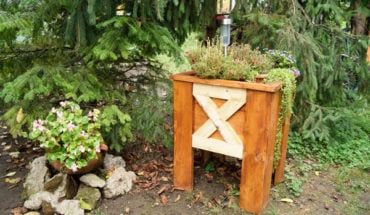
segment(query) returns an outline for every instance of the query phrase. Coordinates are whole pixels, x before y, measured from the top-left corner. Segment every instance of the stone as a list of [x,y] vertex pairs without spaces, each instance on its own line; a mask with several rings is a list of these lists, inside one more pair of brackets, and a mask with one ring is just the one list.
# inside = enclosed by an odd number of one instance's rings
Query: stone
[[62,175],[62,181],[55,191],[54,190],[54,194],[58,197],[58,199],[62,198],[71,199],[75,196],[77,192],[78,186],[76,182],[73,178],[72,176],[66,174],[58,173]]
[[26,178],[25,182],[23,185],[24,188],[23,195],[26,199],[27,198],[34,194],[38,193],[38,192],[43,190],[45,180],[49,177],[49,173],[48,169],[46,165],[46,158],[43,156],[37,158],[31,163],[30,167],[30,171]]
[[84,175],[80,177],[80,181],[87,185],[91,187],[95,187],[102,188],[105,186],[105,181],[96,175],[94,174],[89,173],[89,174]]
[[62,173],[61,173],[54,175],[54,176],[45,182],[44,186],[44,190],[48,191],[53,192],[57,189],[63,180],[64,178]]
[[82,200],[88,204],[92,209],[96,208],[97,205],[101,198],[101,194],[98,188],[95,188],[87,186],[83,184],[81,184],[78,190],[77,194],[74,199],[78,200]]
[[42,209],[42,214],[45,215],[52,215],[56,212],[55,211],[51,204],[45,201],[43,201],[41,205]]
[[110,154],[107,153],[105,156],[103,165],[105,169],[114,169],[120,167],[125,167],[125,161],[121,158],[123,157],[118,156],[114,156]]
[[136,174],[130,171],[128,172],[122,167],[118,167],[118,168],[114,170],[110,178],[107,180],[106,185],[104,188],[104,196],[107,198],[113,198],[120,195],[124,194],[130,190],[132,190],[131,189],[133,185],[133,181],[136,180]]
[[49,192],[45,191],[41,191],[30,196],[29,199],[24,202],[24,207],[31,210],[39,210],[41,207],[43,201],[50,203],[52,206],[57,204],[58,202],[58,198],[53,194]]
[[62,202],[56,205],[56,212],[65,215],[84,215],[84,210],[80,208],[80,205],[79,200],[63,200]]
[[32,212],[28,212],[23,215],[40,215],[40,213],[36,211],[30,211]]

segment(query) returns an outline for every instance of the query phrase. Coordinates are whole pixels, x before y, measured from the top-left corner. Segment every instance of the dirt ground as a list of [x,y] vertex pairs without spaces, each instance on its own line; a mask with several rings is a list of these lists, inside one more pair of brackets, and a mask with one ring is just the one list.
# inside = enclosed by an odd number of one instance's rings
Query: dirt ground
[[[205,164],[201,162],[201,154],[198,150],[195,154],[195,186],[193,192],[187,192],[175,190],[172,185],[172,151],[161,146],[137,144],[125,147],[123,156],[127,164],[127,169],[133,171],[138,175],[138,179],[133,189],[125,195],[114,199],[103,199],[98,208],[90,213],[95,215],[146,214],[154,215],[219,214],[247,214],[238,208],[238,185],[240,178],[240,163],[235,160],[225,160],[219,156],[213,156]],[[352,215],[370,214],[370,172],[333,166],[324,166],[319,169],[314,169],[301,176],[303,183],[301,187],[302,191],[297,198],[289,192],[287,182],[271,188],[269,203],[263,214],[286,214],[299,215],[306,214],[319,215],[326,214],[331,215],[348,214]],[[9,136],[5,128],[1,125],[0,137],[0,215],[15,214],[14,208],[19,208],[23,204],[21,196],[22,186],[27,170],[28,162],[43,153],[40,149],[24,140],[15,140]],[[294,160],[289,160],[287,169],[293,166]],[[15,175],[6,177],[7,174],[13,175],[15,171]],[[295,169],[290,169],[294,173]]]

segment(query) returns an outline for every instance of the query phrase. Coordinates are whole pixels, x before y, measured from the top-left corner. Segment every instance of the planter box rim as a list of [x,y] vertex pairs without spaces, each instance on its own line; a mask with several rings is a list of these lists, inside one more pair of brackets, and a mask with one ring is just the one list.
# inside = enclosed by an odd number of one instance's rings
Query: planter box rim
[[[234,88],[248,89],[252,90],[270,92],[275,92],[280,90],[282,86],[283,85],[279,82],[270,83],[266,84],[267,83],[261,83],[263,80],[266,76],[265,75],[261,75],[257,76],[257,82],[252,82],[236,81],[232,80],[216,79],[203,79],[196,76],[196,72],[192,71],[186,71],[188,72],[184,72],[176,74],[171,76],[171,79],[175,81],[181,81],[195,83],[211,85],[218,86],[222,86]],[[261,82],[258,82],[259,79]]]

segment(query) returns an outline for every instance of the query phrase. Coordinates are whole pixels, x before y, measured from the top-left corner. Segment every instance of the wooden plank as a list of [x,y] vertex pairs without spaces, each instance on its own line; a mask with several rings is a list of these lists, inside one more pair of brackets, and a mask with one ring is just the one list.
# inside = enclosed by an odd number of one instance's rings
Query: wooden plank
[[173,115],[174,113],[174,186],[185,190],[189,191],[193,189],[193,158],[192,141],[193,113],[192,83],[177,81],[173,81],[173,94],[174,104],[173,106],[174,110]]
[[221,154],[237,158],[242,159],[243,151],[243,146],[242,144],[238,144],[222,141],[217,139],[209,138],[205,138],[193,135],[193,147],[196,148],[204,150]]
[[[245,115],[244,108],[241,108],[226,121],[230,124],[237,134],[239,138],[243,141],[244,139],[243,133],[244,125],[244,121]],[[193,131],[197,131],[209,118],[208,117],[201,107],[198,102],[194,101],[194,112],[193,127]],[[217,130],[213,133],[212,133],[210,137],[215,139],[224,140],[219,132]],[[213,100],[218,107],[220,107],[225,103],[224,100],[218,99],[213,99]]]
[[202,79],[196,76],[194,72],[184,72],[186,73],[181,73],[171,76],[171,79],[174,80],[187,82],[203,84],[218,86],[237,88],[255,90],[260,91],[271,92],[275,92],[281,89],[281,85],[282,86],[280,82],[271,83],[267,84],[251,82],[239,81],[226,80],[218,79]]
[[271,93],[256,91],[248,91],[248,98],[245,107],[245,114],[244,147],[242,165],[242,172],[240,188],[240,207],[248,211],[255,213],[260,213],[266,205],[267,203],[271,183],[273,163],[273,149],[275,141],[279,107],[280,93]]
[[193,87],[193,95],[201,95],[209,97],[217,98],[221,99],[228,100],[234,99],[240,101],[244,104],[246,100],[246,91],[245,89],[241,89],[226,87],[209,85],[201,84],[194,84]]
[[288,143],[288,138],[290,127],[290,123],[291,115],[289,115],[285,120],[283,124],[282,131],[282,137],[280,151],[280,158],[276,167],[274,177],[274,185],[276,185],[280,183],[284,180],[284,170],[286,158]]
[[[193,135],[194,136],[202,137],[207,138],[211,134],[217,129],[218,129],[221,135],[225,140],[227,142],[233,144],[242,144],[242,142],[232,127],[219,115],[218,108],[214,102],[209,97],[200,95],[193,95],[206,113],[209,118],[213,123],[207,123],[199,129],[201,132],[196,131]],[[237,103],[237,106],[232,106],[228,105],[227,107],[233,111],[225,111],[233,113],[237,111],[240,107]],[[228,104],[236,104],[232,103],[225,102],[224,106]]]

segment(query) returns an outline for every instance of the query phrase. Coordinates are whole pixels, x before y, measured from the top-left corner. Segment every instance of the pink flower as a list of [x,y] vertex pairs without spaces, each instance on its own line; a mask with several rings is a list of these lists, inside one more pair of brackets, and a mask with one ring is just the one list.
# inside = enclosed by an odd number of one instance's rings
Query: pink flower
[[71,122],[70,121],[67,125],[67,129],[68,131],[72,131],[76,126]]
[[34,130],[39,130],[41,132],[45,131],[46,128],[43,126],[44,123],[45,122],[40,119],[33,121],[33,130],[36,131]]
[[74,163],[71,165],[71,170],[74,172],[76,172],[78,169],[77,165]]
[[99,146],[95,148],[95,151],[98,153],[102,152],[101,151],[100,146]]

